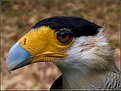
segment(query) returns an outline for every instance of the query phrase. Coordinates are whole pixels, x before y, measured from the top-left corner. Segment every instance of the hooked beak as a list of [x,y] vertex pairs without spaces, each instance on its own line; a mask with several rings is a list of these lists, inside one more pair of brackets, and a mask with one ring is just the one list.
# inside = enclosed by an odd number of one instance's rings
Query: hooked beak
[[51,62],[59,60],[61,58],[63,58],[67,56],[66,52],[65,54],[65,49],[69,47],[69,44],[68,46],[62,45],[57,42],[56,34],[54,30],[53,30],[48,27],[42,26],[44,27],[41,27],[37,30],[34,29],[29,32],[26,34],[21,38],[20,38],[18,42],[14,44],[12,48],[10,50],[6,59],[6,62],[7,68],[9,72],[16,69],[20,68],[26,65],[38,62],[47,62],[47,61]]
[[19,41],[18,42],[14,44],[10,50],[6,59],[6,64],[8,71],[9,72],[16,69],[20,68],[26,65],[31,64],[32,60],[32,57],[30,53],[21,47]]

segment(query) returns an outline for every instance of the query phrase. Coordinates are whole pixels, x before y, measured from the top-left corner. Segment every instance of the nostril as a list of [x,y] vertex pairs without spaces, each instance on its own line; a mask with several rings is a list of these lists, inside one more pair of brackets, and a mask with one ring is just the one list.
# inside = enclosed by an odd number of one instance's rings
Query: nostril
[[26,45],[26,42],[27,38],[25,38],[23,39],[24,45]]

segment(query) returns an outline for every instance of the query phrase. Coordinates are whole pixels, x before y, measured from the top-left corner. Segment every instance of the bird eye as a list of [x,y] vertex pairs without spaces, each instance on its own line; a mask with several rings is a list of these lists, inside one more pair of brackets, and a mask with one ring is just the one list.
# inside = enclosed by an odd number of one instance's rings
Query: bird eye
[[70,43],[73,37],[73,36],[72,32],[68,29],[62,29],[58,31],[57,36],[58,41],[64,44],[66,44]]

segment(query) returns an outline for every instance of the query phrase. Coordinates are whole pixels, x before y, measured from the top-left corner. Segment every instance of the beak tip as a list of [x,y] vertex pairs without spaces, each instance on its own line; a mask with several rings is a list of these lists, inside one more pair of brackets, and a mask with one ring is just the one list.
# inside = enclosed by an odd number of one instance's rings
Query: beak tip
[[8,57],[9,53],[6,58],[6,67],[9,73],[11,72],[11,71],[8,64],[9,64],[8,61],[9,60]]
[[[19,41],[17,43],[12,46],[12,48],[10,50],[6,58],[6,67],[9,73],[11,73],[11,71],[16,69],[22,67],[24,65],[24,63],[27,63],[27,62],[24,62],[28,58],[31,56],[29,52],[24,49],[20,45]],[[20,63],[21,65],[19,65]],[[23,64],[22,63],[23,63]]]
[[11,74],[11,70],[7,69],[9,74]]
[[11,68],[10,64],[8,60],[9,60],[7,56],[6,61],[6,67],[8,72],[11,73],[12,69],[11,71]]

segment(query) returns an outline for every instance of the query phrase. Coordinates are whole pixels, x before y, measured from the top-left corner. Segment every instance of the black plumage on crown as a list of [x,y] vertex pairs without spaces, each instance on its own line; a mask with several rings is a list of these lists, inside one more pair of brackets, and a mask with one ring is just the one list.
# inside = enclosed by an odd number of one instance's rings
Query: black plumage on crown
[[54,17],[47,18],[43,20],[42,20],[36,24],[32,27],[33,29],[38,28],[42,26],[48,26],[53,29],[57,31],[60,29],[64,28],[68,28],[71,29],[74,35],[74,37],[87,36],[92,36],[98,33],[98,28],[102,28],[94,23],[88,21],[82,18],[78,17],[73,17],[67,16],[69,17],[65,16],[56,16]]

